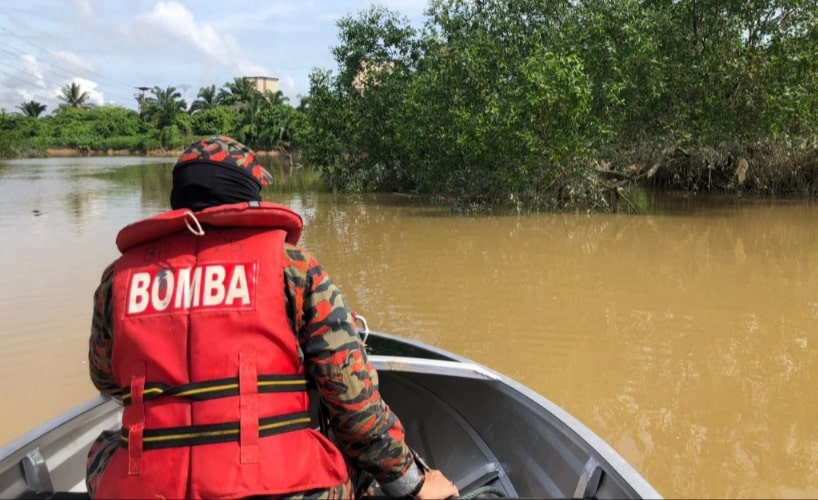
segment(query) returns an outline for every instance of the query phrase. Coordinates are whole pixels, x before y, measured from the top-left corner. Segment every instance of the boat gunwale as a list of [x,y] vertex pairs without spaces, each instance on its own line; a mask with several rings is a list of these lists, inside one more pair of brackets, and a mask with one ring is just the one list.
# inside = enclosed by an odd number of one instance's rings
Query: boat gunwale
[[[568,435],[573,435],[575,440],[586,443],[592,449],[633,488],[641,498],[661,499],[661,495],[644,477],[609,444],[583,423],[566,410],[547,398],[521,383],[488,367],[469,359],[420,341],[376,331],[371,331],[370,336],[381,337],[397,343],[408,344],[418,349],[429,351],[439,356],[450,358],[451,361],[413,357],[377,355],[373,354],[368,357],[377,370],[398,370],[419,373],[437,373],[433,369],[446,369],[448,375],[457,375],[469,378],[480,378],[495,381],[513,390],[553,416],[558,421],[564,425],[563,431]],[[399,358],[398,362],[389,358]]]
[[54,434],[58,428],[69,425],[77,427],[83,422],[93,421],[99,416],[109,413],[113,410],[117,410],[122,406],[114,399],[105,395],[98,395],[85,402],[73,407],[29,431],[0,448],[0,464],[17,454],[22,453],[34,446],[43,447],[58,439],[62,434]]

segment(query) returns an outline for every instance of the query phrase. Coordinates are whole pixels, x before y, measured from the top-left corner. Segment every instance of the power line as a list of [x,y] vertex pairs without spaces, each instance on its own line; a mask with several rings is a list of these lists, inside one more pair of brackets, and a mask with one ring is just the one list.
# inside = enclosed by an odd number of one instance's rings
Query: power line
[[[54,73],[61,74],[65,78],[74,78],[75,74],[67,71],[61,68],[57,67],[58,68],[52,68],[51,72]],[[23,52],[13,52],[0,46],[0,52],[8,54],[15,57],[18,61],[22,56],[30,55]],[[9,46],[16,50],[16,47],[11,46],[1,41],[0,40],[0,44]],[[21,68],[21,71],[26,72],[26,69]],[[43,75],[42,79],[44,80],[47,78]],[[50,63],[44,62],[45,66]],[[39,78],[39,75],[33,75],[36,76]]]
[[[40,50],[47,57],[35,58],[36,63],[46,70],[42,75],[38,75],[25,68],[20,68],[20,72],[38,81],[27,83],[40,88],[45,84],[60,88],[77,77],[87,78],[98,86],[97,92],[101,94],[106,102],[116,102],[122,105],[129,103],[134,97],[131,86],[105,76],[100,73],[73,62],[41,46],[30,41],[6,28],[2,27],[4,31],[13,36]],[[19,58],[29,54],[18,47],[7,42],[0,42],[2,44],[13,49],[16,53],[0,47],[0,51]],[[93,82],[100,79],[113,83],[113,87],[103,88],[98,81]],[[8,75],[19,81],[25,81],[18,76]],[[62,80],[54,78],[55,74],[62,77]],[[66,66],[64,64],[70,65],[73,69]],[[88,74],[95,76],[90,78]]]
[[132,86],[110,78],[102,74],[67,60],[63,57],[39,45],[34,43],[4,27],[0,27],[4,31],[15,37],[36,48],[56,59],[74,66],[87,73],[89,73],[121,87],[130,89]]
[[[15,58],[15,65],[18,69],[18,74],[13,74],[6,71],[1,72],[9,77],[25,84],[41,89],[44,85],[59,88],[64,87],[67,81],[71,81],[75,78],[84,76],[74,71],[45,59],[37,58],[16,46],[0,40],[0,44],[13,49],[11,50],[0,47],[0,53],[5,53]],[[106,100],[127,102],[133,99],[130,86],[119,88],[120,84],[115,82],[117,87],[97,90],[104,96],[108,96]],[[26,55],[34,57],[34,63],[41,67],[44,71],[39,75],[19,62]],[[25,80],[19,75],[24,75],[32,80]],[[83,68],[84,71],[92,72]],[[73,66],[80,67],[78,64]]]
[[42,82],[29,80],[22,77],[19,73],[17,74],[13,73],[0,69],[0,74],[4,74],[9,78],[19,81],[19,82],[32,87],[36,87],[41,88],[40,83]]
[[[29,71],[21,68],[16,73],[0,69],[0,73],[6,76],[7,78],[18,82],[24,86],[26,91],[33,93],[45,93],[49,94],[51,98],[59,99],[59,90],[67,85],[62,81],[47,77],[40,78],[40,76]],[[119,91],[106,92],[102,93],[106,101],[120,100],[129,101],[134,97],[129,93]],[[0,88],[6,87],[10,89],[9,85],[0,85]],[[18,91],[21,89],[13,89]]]
[[[21,41],[40,51],[39,58],[14,44],[0,40],[0,44],[12,50],[0,47],[0,52],[18,58],[17,65],[21,74],[25,77],[32,78],[33,82],[27,82],[24,78],[3,72],[11,78],[41,88],[43,84],[63,87],[66,80],[70,81],[79,76],[90,80],[98,86],[96,91],[106,97],[105,101],[114,101],[124,105],[135,99],[139,102],[140,97],[144,98],[146,92],[138,87],[118,81],[103,74],[76,63],[12,31],[4,26],[0,26],[2,30],[12,37]],[[34,57],[37,65],[44,70],[42,74],[37,74],[19,63],[19,59],[28,55]],[[193,86],[183,84],[178,86],[185,94],[186,101],[189,97],[188,93]],[[95,79],[114,85],[104,87]],[[132,93],[134,88],[141,89],[141,95]],[[61,81],[55,75],[66,79]]]

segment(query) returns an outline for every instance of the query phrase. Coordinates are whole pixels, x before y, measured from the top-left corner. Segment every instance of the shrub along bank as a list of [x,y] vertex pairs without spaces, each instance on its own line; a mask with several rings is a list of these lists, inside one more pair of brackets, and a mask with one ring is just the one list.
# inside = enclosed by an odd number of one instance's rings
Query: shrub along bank
[[523,209],[554,208],[610,208],[610,195],[633,183],[689,190],[738,190],[779,195],[814,195],[818,193],[816,125],[818,114],[818,15],[813,0],[699,1],[586,0],[581,2],[533,0],[505,1],[437,0],[430,2],[424,27],[415,28],[399,13],[376,7],[339,20],[340,44],[333,50],[338,71],[319,70],[312,75],[310,115],[314,137],[305,154],[325,167],[327,183],[340,190],[410,190],[454,199],[464,208],[497,205]]
[[[42,119],[0,113],[0,154],[7,156],[42,154],[52,147],[86,151],[142,151],[181,148],[196,136],[229,134],[257,150],[302,151],[305,164],[317,167],[327,188],[346,192],[395,191],[432,196],[464,209],[614,209],[628,185],[645,185],[692,191],[720,190],[803,196],[818,195],[818,15],[813,0],[702,1],[586,0],[581,2],[544,0],[430,0],[423,26],[415,26],[398,13],[376,6],[339,20],[339,44],[331,50],[338,68],[312,71],[309,96],[292,108],[280,94],[259,94],[246,79],[200,89],[197,99],[188,107],[174,87],[153,89],[138,112],[112,106],[84,109],[69,102]],[[38,112],[35,102],[19,108]]]

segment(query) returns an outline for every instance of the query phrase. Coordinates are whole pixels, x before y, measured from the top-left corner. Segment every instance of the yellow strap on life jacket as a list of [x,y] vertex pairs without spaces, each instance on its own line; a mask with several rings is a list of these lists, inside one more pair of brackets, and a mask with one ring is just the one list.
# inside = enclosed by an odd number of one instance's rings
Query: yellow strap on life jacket
[[[144,389],[143,400],[147,401],[162,396],[185,398],[199,401],[239,395],[239,377],[233,377],[199,382],[174,386],[158,383],[146,383]],[[294,392],[307,391],[307,381],[304,375],[258,375],[258,393]],[[131,404],[131,388],[126,386],[123,390],[123,402],[126,406]]]
[[[144,450],[173,447],[182,447],[233,441],[238,441],[240,437],[240,425],[238,421],[214,424],[196,425],[156,429],[145,429],[142,437]],[[295,412],[277,416],[259,419],[259,434],[261,438],[297,430],[305,429],[310,427],[310,418],[308,412]],[[120,435],[120,446],[128,449],[128,429],[122,428]]]

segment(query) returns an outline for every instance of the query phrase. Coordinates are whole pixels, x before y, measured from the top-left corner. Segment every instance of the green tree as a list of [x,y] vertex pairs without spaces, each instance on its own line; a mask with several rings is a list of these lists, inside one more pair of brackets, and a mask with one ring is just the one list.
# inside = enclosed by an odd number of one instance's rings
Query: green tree
[[586,203],[586,157],[596,126],[590,114],[590,85],[579,57],[556,49],[569,4],[531,1],[511,2],[479,2],[452,0],[432,2],[429,12],[431,19],[423,33],[417,33],[403,17],[378,7],[339,21],[341,45],[332,49],[339,67],[337,78],[326,72],[313,72],[311,82],[309,157],[323,164],[329,185],[339,189],[407,189],[454,197],[464,206],[497,204],[528,207]]
[[192,122],[193,133],[199,136],[224,134],[234,136],[237,126],[241,123],[242,117],[239,112],[232,107],[221,105],[205,108],[192,115]]
[[264,95],[265,100],[272,106],[276,106],[288,103],[289,102],[289,98],[285,96],[281,90],[277,90],[276,92],[268,91],[265,92]]
[[24,116],[30,117],[37,118],[45,111],[47,107],[46,105],[33,100],[25,102],[17,106]]
[[304,135],[306,158],[321,164],[328,184],[335,189],[358,190],[399,189],[403,187],[400,179],[410,168],[401,158],[403,151],[395,146],[397,133],[394,127],[399,123],[398,112],[419,53],[417,33],[405,16],[381,7],[373,7],[360,13],[357,17],[344,17],[338,22],[340,45],[331,49],[339,68],[338,75],[333,77],[329,72],[317,71],[311,75],[310,105],[307,111],[310,121],[309,134]]
[[151,91],[152,97],[147,98],[144,103],[142,108],[142,112],[144,119],[151,123],[159,130],[176,124],[176,120],[177,116],[185,111],[187,105],[179,91],[175,87],[170,86],[165,89],[155,86]]
[[300,127],[303,127],[303,114],[295,109],[287,105],[279,104],[264,107],[261,111],[258,120],[258,128],[259,134],[258,145],[267,150],[274,150],[284,152],[289,151],[297,145],[294,135],[296,130]]
[[261,117],[263,113],[270,105],[261,94],[254,90],[244,100],[233,104],[233,108],[239,112],[241,119],[236,135],[237,139],[251,147],[258,148],[263,146],[266,141],[262,138],[261,121]]
[[702,145],[748,141],[784,132],[805,133],[808,129],[804,127],[814,116],[815,93],[808,90],[816,75],[815,49],[817,13],[813,2],[802,0],[775,0],[707,2],[696,0],[681,0],[673,2],[628,0],[585,0],[574,10],[574,25],[567,37],[576,48],[594,85],[594,112],[610,125],[616,141],[627,142],[650,140],[663,144],[673,140]]
[[74,108],[78,108],[85,107],[91,95],[87,92],[82,90],[80,85],[74,82],[73,82],[62,87],[61,92],[58,98],[63,101],[66,106]]
[[339,67],[338,83],[341,88],[348,92],[359,86],[355,83],[368,75],[373,76],[381,70],[411,69],[419,56],[419,50],[416,30],[411,25],[407,17],[380,6],[373,6],[366,10],[359,12],[357,17],[347,16],[340,19],[337,24],[339,29],[339,45],[330,49]]
[[142,125],[140,121],[139,114],[135,111],[121,106],[108,104],[107,105],[95,107],[89,110],[84,120],[92,122],[97,133],[104,137],[127,136],[136,136],[143,132]]
[[23,140],[20,134],[20,122],[33,121],[22,117],[18,114],[7,113],[5,108],[0,108],[0,158],[11,158],[17,155],[22,145]]
[[201,87],[197,95],[197,99],[193,101],[189,110],[191,114],[195,114],[200,111],[209,109],[221,103],[215,84],[207,87]]
[[253,81],[248,78],[242,77],[237,77],[231,82],[226,83],[222,88],[217,95],[220,102],[229,105],[235,105],[240,106],[250,102],[260,95],[259,91],[257,90]]
[[[418,181],[424,190],[456,196],[464,204],[510,205],[517,207],[535,207],[595,203],[585,199],[585,161],[591,141],[598,131],[590,110],[590,83],[585,74],[582,60],[568,50],[562,50],[560,37],[569,11],[569,3],[532,1],[506,2],[455,1],[432,3],[431,14],[435,23],[428,28],[439,36],[428,37],[422,71],[412,87],[412,95],[403,114],[420,118],[412,127],[420,127],[424,138],[432,138],[433,149],[429,163],[415,153],[415,168],[422,173]],[[421,113],[416,104],[422,102],[433,103]]]
[[304,96],[300,95],[298,96],[299,102],[296,108],[300,111],[305,112],[308,108],[310,104],[310,96],[308,95]]
[[250,147],[259,147],[260,143],[259,115],[267,103],[264,97],[257,89],[253,81],[248,78],[238,77],[231,82],[226,83],[218,93],[219,100],[225,105],[232,107],[241,117],[240,123],[236,126],[235,133],[236,138]]
[[676,78],[671,78],[671,57],[668,53],[673,49],[667,37],[672,27],[662,2],[643,2],[639,0],[588,0],[571,10],[561,28],[566,38],[560,49],[574,53],[583,61],[585,73],[591,81],[592,111],[606,133],[597,137],[602,142],[611,134],[620,135],[621,139],[629,141],[639,137],[647,130],[652,130],[651,136],[658,137],[671,134],[673,129],[673,105],[669,100]]

